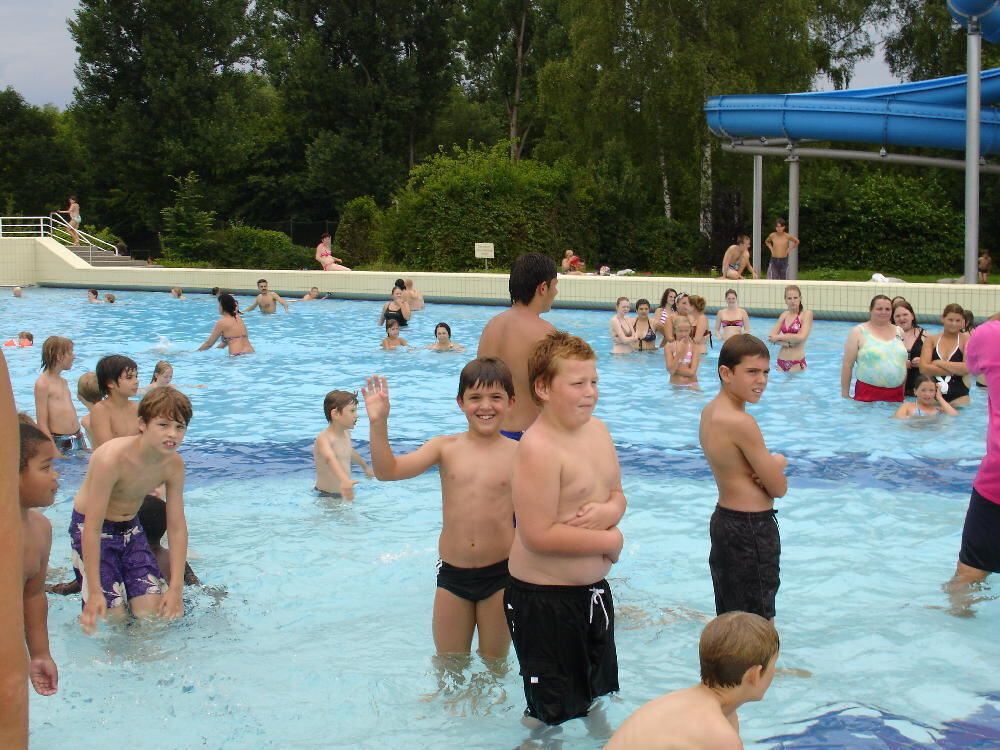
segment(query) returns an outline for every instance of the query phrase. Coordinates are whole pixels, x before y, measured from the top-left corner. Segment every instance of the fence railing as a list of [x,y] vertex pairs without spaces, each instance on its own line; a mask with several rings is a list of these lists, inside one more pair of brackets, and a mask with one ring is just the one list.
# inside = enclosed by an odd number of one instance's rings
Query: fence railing
[[86,251],[88,263],[92,261],[94,251],[108,251],[118,255],[118,247],[80,229],[76,230],[77,238],[74,244],[72,229],[67,221],[57,213],[53,213],[48,216],[30,217],[0,217],[0,238],[49,237],[66,246],[76,246]]

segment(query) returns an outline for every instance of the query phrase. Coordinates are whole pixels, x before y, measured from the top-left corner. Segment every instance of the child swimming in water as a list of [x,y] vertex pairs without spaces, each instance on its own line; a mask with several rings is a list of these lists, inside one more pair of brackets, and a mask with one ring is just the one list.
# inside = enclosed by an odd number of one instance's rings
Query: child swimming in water
[[685,315],[677,315],[672,319],[673,333],[673,340],[668,342],[664,350],[667,371],[670,375],[670,384],[688,387],[697,387],[698,381],[697,373],[701,357],[699,348],[691,338],[692,325]]
[[455,351],[462,352],[466,349],[458,344],[451,341],[451,328],[446,322],[440,322],[435,328],[436,343],[429,345],[425,348],[437,351]]
[[[139,393],[144,394],[157,387],[179,387],[172,383],[173,375],[173,367],[167,360],[161,360],[156,363],[151,381],[146,387],[140,389]],[[185,386],[185,387],[204,388],[204,384]]]
[[400,330],[400,326],[398,321],[394,319],[389,319],[385,321],[386,337],[382,341],[381,346],[383,349],[390,350],[402,347],[407,347],[408,343],[399,336]]
[[908,419],[912,417],[925,417],[943,414],[950,416],[958,416],[958,411],[947,402],[934,377],[926,374],[919,374],[915,380],[914,394],[917,399],[913,402],[906,402],[900,405],[893,417],[900,419]]

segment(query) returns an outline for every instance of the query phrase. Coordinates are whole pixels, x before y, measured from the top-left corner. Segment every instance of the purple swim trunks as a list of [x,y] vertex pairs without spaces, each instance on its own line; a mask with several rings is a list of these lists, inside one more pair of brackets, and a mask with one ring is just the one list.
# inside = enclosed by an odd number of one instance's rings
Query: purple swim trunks
[[[164,594],[166,589],[157,562],[138,517],[122,522],[104,521],[101,533],[101,558],[100,569],[101,585],[108,610],[123,606],[130,598],[150,594]],[[73,509],[69,531],[71,537],[72,561],[77,580],[81,583],[81,590],[85,604],[87,588],[84,578],[81,542],[85,516]]]

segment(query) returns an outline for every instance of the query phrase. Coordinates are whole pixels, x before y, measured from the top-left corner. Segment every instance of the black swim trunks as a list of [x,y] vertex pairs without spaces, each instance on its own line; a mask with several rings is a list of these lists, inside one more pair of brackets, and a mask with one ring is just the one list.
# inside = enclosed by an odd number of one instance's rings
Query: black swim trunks
[[317,492],[319,497],[324,498],[330,498],[341,499],[343,494],[336,492],[332,492],[324,490],[319,489],[318,487],[314,487],[314,491]]
[[586,716],[597,697],[619,690],[617,659],[614,638],[614,614],[611,590],[607,580],[602,580],[589,586],[546,586],[527,583],[511,577],[504,595],[504,609],[523,680],[527,706],[526,714],[550,725],[557,725],[574,718]]
[[57,450],[61,453],[66,453],[72,450],[86,449],[86,443],[82,428],[79,428],[76,433],[70,434],[64,434],[52,433],[52,438]]
[[451,565],[441,560],[438,565],[437,586],[463,599],[473,602],[485,600],[505,587],[509,581],[509,576],[507,560],[505,559],[494,564],[478,568],[462,568]]
[[959,561],[964,564],[982,571],[1000,572],[1000,505],[985,498],[973,487],[963,530]]
[[771,257],[768,268],[767,278],[773,280],[786,280],[789,260],[788,257],[781,258]]
[[717,506],[712,516],[710,524],[711,548],[709,562],[715,594],[717,615],[732,611],[747,611],[771,620],[775,615],[775,597],[780,584],[779,572],[780,540],[775,510],[755,512],[743,512]]

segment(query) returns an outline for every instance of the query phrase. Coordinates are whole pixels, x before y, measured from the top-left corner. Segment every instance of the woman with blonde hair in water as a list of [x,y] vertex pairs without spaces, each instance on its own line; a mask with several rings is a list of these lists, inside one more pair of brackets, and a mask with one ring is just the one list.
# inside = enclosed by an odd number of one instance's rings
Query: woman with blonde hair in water
[[784,300],[788,309],[780,315],[767,339],[772,343],[779,344],[781,348],[777,356],[777,367],[784,372],[800,372],[806,370],[805,343],[810,334],[813,321],[813,313],[803,308],[801,291],[797,285],[787,285],[784,291]]
[[611,354],[627,354],[633,352],[633,345],[637,340],[635,330],[627,316],[631,308],[630,302],[627,297],[619,297],[616,302],[616,314],[609,320],[609,331],[612,343]]

